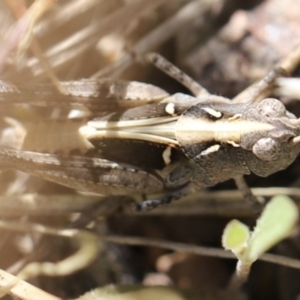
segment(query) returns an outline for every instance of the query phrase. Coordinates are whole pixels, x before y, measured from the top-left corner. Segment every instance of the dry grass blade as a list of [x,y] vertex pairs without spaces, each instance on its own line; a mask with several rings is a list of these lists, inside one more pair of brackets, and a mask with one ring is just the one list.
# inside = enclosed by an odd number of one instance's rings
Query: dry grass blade
[[23,232],[33,232],[69,238],[76,241],[79,245],[79,250],[69,257],[59,262],[55,263],[44,262],[42,263],[31,263],[25,266],[18,274],[18,278],[26,279],[40,275],[55,276],[64,276],[75,272],[89,265],[96,257],[99,251],[99,247],[96,235],[87,231],[82,231],[74,229],[64,230],[55,229],[38,224],[26,224],[11,222],[0,221],[0,228],[2,229]]
[[23,16],[17,21],[7,33],[5,38],[2,44],[0,54],[0,71],[6,62],[8,55],[17,47],[17,52],[16,57],[18,61],[22,55],[30,45],[32,37],[32,31],[33,27],[38,20],[53,4],[53,0],[36,0]]
[[[24,300],[61,300],[61,298],[56,297],[22,280],[21,280],[16,277],[5,271],[0,269],[0,292],[2,295],[8,292],[17,297]],[[11,285],[13,283],[12,287],[5,291],[5,288]]]
[[[152,10],[167,1],[165,0],[157,0],[153,1],[139,1],[127,4],[113,12],[108,16],[100,19],[92,23],[88,26],[70,36],[66,39],[53,46],[45,52],[45,56],[49,61],[53,70],[61,68],[65,65],[68,64],[88,50],[95,46],[98,41],[104,36],[113,31],[120,30],[132,21],[132,15],[139,15]],[[26,63],[34,72],[35,76],[42,76],[44,71],[45,70],[39,68],[38,62],[34,57]]]

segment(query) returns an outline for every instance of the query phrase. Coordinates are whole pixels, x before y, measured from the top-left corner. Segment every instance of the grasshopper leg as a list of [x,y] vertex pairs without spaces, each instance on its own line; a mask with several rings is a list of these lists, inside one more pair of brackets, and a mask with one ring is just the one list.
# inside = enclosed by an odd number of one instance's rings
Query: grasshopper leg
[[266,76],[259,81],[254,83],[239,94],[231,100],[235,103],[248,102],[255,102],[260,100],[265,97],[267,97],[273,92],[274,86],[276,82],[276,79],[285,75],[293,72],[300,63],[300,45],[299,45],[277,64]]
[[166,74],[173,78],[191,91],[191,93],[198,97],[199,96],[211,95],[210,94],[204,87],[203,87],[189,76],[182,71],[165,58],[157,53],[150,53],[146,55],[146,59]]
[[245,181],[243,176],[238,176],[240,177],[235,177],[234,180],[237,187],[242,194],[244,199],[251,205],[255,213],[256,212],[260,212],[262,208],[263,201],[260,200],[264,200],[256,197],[252,192],[248,185]]
[[137,212],[145,212],[151,210],[160,206],[165,205],[171,203],[171,202],[179,199],[186,195],[190,192],[190,187],[191,186],[187,185],[182,188],[178,190],[154,199],[145,200],[141,203],[137,204],[134,205],[134,210]]
[[269,96],[272,92],[276,79],[285,75],[286,75],[286,71],[283,68],[279,67],[275,67],[260,80],[244,90],[235,97],[232,100],[233,103],[247,103],[249,102],[254,103],[264,98]]

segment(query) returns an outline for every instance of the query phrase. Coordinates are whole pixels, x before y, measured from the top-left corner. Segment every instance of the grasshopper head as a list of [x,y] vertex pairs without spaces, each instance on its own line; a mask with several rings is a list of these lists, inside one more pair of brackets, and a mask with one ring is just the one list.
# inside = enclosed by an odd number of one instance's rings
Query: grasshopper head
[[254,173],[262,176],[266,176],[280,170],[284,169],[295,160],[300,151],[300,119],[297,119],[292,113],[288,112],[283,104],[279,100],[271,98],[267,98],[254,105],[252,105],[243,113],[242,118],[253,122],[269,124],[273,127],[269,130],[254,131],[243,135],[241,139],[241,147],[252,152],[262,163],[267,164],[269,168],[262,168],[265,170],[257,171],[251,168]]

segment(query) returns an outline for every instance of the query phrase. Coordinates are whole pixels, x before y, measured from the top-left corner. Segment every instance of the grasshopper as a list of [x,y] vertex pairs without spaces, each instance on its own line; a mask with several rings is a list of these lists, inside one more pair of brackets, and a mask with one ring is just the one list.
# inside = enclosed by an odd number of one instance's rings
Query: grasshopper
[[165,70],[189,88],[196,96],[179,93],[172,95],[157,87],[145,83],[103,80],[83,80],[60,83],[65,93],[60,95],[51,85],[29,86],[17,86],[4,82],[0,82],[0,105],[14,105],[18,104],[43,105],[57,107],[76,108],[89,111],[89,118],[81,117],[70,119],[47,119],[37,124],[21,123],[5,118],[9,125],[14,128],[15,136],[13,146],[3,132],[1,141],[0,158],[2,168],[15,169],[73,188],[79,191],[107,195],[143,195],[144,201],[136,207],[139,211],[146,210],[168,203],[188,193],[202,189],[233,178],[247,199],[254,198],[241,177],[251,173],[264,177],[287,167],[294,161],[300,151],[300,120],[287,110],[279,100],[272,98],[259,99],[270,87],[282,72],[280,68],[275,69],[259,82],[254,89],[256,96],[249,101],[231,100],[211,94],[157,54],[147,56],[152,62]]

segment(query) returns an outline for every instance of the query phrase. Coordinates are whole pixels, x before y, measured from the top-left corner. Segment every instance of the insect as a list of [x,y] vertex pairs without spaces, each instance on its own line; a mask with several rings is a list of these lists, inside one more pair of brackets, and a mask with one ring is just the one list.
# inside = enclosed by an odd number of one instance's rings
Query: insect
[[57,107],[76,108],[89,111],[89,117],[79,117],[71,119],[47,119],[38,124],[18,123],[11,119],[6,119],[10,127],[14,127],[15,141],[14,149],[3,136],[0,151],[1,168],[16,169],[81,191],[105,195],[144,195],[144,201],[136,207],[138,211],[146,210],[168,203],[186,194],[233,178],[246,198],[253,199],[251,192],[244,182],[241,176],[252,173],[264,177],[283,169],[292,163],[300,152],[300,120],[287,110],[279,100],[272,98],[259,99],[266,92],[282,72],[280,68],[275,69],[253,88],[254,95],[250,101],[231,100],[210,94],[203,88],[158,55],[152,53],[148,58],[188,86],[197,97],[181,94],[170,95],[158,87],[142,83],[102,80],[85,80],[61,83],[66,94],[62,95],[50,86],[15,86],[4,82],[0,82],[0,105],[13,105],[22,103]]

